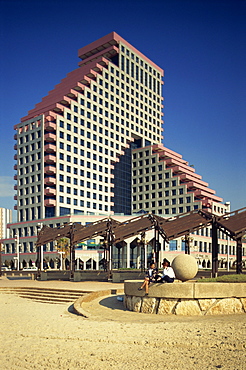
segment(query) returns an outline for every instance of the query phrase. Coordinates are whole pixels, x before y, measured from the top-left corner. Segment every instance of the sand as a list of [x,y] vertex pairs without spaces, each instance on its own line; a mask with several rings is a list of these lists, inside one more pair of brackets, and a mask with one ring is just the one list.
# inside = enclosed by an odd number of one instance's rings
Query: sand
[[246,348],[245,344],[246,324],[246,315],[234,315],[217,317],[169,317],[141,314],[125,311],[121,302],[117,301],[117,297],[106,297],[90,303],[87,308],[91,313],[90,317],[86,318],[73,314],[68,304],[55,304],[35,302],[14,294],[0,293],[0,306],[1,318],[0,331],[1,335],[0,368],[5,370],[26,369],[70,369],[125,369],[134,370],[159,368],[167,370],[180,369],[228,369],[241,370],[246,369]]

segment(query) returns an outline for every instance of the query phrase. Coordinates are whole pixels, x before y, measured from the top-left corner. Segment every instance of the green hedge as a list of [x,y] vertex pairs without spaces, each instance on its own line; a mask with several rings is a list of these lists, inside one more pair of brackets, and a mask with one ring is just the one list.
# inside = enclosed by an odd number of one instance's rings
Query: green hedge
[[246,275],[244,274],[234,274],[232,275],[223,275],[216,278],[202,278],[196,281],[201,282],[236,282],[246,282]]

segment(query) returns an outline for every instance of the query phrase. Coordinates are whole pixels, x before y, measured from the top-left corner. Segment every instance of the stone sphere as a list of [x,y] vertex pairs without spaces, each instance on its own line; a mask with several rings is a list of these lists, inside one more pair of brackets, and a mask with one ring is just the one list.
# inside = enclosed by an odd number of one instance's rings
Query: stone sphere
[[198,272],[198,268],[197,263],[194,257],[190,255],[186,254],[180,254],[174,258],[171,264],[176,276],[176,278],[182,281],[186,281],[194,278]]

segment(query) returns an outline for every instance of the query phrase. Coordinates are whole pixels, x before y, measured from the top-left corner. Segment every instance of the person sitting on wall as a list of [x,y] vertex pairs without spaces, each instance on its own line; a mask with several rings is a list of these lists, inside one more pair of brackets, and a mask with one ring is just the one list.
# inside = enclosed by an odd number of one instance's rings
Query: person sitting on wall
[[146,275],[143,284],[137,289],[139,290],[143,290],[144,287],[145,289],[146,295],[148,295],[149,284],[152,282],[152,283],[161,282],[162,280],[161,274],[160,276],[158,273],[158,271],[155,266],[155,263],[151,263],[149,268],[146,272]]
[[169,283],[173,283],[175,278],[175,274],[173,269],[170,265],[170,263],[165,257],[162,263],[163,269],[163,271],[162,282]]

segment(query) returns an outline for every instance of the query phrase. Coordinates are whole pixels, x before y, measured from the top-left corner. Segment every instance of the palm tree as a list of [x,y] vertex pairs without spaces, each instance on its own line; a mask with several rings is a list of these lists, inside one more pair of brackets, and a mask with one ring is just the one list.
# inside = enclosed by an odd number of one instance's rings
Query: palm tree
[[64,268],[64,264],[65,258],[69,255],[70,251],[70,240],[68,238],[64,237],[61,238],[57,240],[56,248],[59,254],[60,252],[61,256],[61,263],[62,271]]

